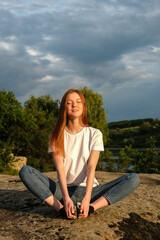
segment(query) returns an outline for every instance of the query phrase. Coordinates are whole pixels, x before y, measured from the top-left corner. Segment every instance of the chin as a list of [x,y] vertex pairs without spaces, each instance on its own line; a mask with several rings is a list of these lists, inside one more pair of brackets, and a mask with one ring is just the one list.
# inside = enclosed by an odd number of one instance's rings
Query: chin
[[81,117],[82,115],[82,113],[77,112],[69,114],[70,117]]

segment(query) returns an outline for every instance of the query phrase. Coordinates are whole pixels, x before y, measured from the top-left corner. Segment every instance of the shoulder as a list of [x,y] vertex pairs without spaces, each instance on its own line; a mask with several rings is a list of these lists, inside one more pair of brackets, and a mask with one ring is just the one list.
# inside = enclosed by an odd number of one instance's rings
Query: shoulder
[[90,134],[92,137],[97,136],[98,136],[102,137],[102,133],[99,129],[91,127],[87,127],[87,131],[91,133]]
[[90,131],[90,144],[91,150],[104,151],[103,141],[103,137],[102,133],[99,129],[91,127],[90,126],[88,130]]

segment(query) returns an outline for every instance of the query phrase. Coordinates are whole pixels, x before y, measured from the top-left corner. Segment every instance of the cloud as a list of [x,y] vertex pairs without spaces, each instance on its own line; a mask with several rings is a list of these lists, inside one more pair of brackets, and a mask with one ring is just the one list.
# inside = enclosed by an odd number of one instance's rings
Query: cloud
[[53,81],[53,76],[50,76],[48,75],[43,78],[38,81],[41,82],[45,82],[43,83]]
[[35,56],[33,57],[38,56],[42,54],[40,52],[35,50],[29,46],[25,46],[26,52],[31,56]]
[[[160,90],[159,81],[160,72],[159,68],[160,58],[159,54],[160,50],[160,33],[159,29],[160,15],[160,3],[155,0],[138,1],[96,0],[81,1],[75,0],[66,0],[58,1],[52,0],[42,1],[22,0],[24,1],[12,0],[12,6],[9,0],[2,0],[0,3],[0,22],[1,26],[0,33],[0,83],[1,87],[14,92],[19,100],[23,102],[31,95],[37,96],[50,93],[53,98],[61,98],[65,90],[72,87],[77,88],[86,86],[103,95],[105,108],[110,110],[110,120],[128,118],[135,115],[137,117],[136,107],[132,108],[133,111],[129,111],[131,105],[139,106],[137,100],[140,96],[145,100],[147,105],[154,98],[154,94],[148,99],[150,88],[155,88]],[[128,104],[123,112],[119,115],[121,107],[123,103]],[[160,110],[154,105],[155,112],[157,111],[156,117],[160,114]],[[130,101],[134,89],[134,98]],[[140,94],[139,88],[144,93]],[[143,112],[142,108],[139,112]]]
[[13,51],[14,49],[14,48],[13,44],[1,41],[0,44],[0,49],[2,50],[9,51]]

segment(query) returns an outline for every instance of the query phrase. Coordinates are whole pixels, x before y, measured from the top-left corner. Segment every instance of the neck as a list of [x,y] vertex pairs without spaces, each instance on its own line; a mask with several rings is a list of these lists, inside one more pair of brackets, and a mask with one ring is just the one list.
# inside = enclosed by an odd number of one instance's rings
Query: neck
[[67,130],[72,133],[76,133],[81,131],[82,130],[84,126],[81,124],[80,124],[78,119],[76,119],[73,121],[69,120],[66,126]]

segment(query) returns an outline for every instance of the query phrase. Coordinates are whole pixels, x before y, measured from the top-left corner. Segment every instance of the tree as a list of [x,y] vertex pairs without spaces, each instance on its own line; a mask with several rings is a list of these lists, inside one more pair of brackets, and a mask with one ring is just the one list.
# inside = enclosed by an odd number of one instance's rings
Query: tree
[[[103,106],[103,100],[101,95],[86,87],[80,89],[82,92],[85,98],[87,106],[87,110],[88,124],[92,126],[93,127],[97,128],[102,131],[104,144],[106,144],[108,137],[108,126],[106,118],[106,114],[104,109]],[[101,164],[103,156],[103,154],[102,153],[98,162],[97,167],[96,169],[99,170],[101,169]]]
[[[43,128],[48,122],[45,121],[48,120],[52,122],[50,123],[54,123],[57,118],[58,114],[58,109],[59,102],[58,100],[54,101],[50,96],[51,95],[45,95],[43,96],[37,97],[31,96],[29,100],[26,101],[24,105],[26,110],[33,114],[39,126]],[[52,128],[53,126],[49,127]]]
[[11,162],[14,159],[11,155],[12,152],[15,155],[29,156],[27,150],[31,147],[30,145],[32,137],[33,139],[32,131],[34,135],[35,126],[36,128],[35,123],[33,117],[24,110],[22,108],[21,104],[15,97],[13,92],[9,91],[2,90],[1,92],[0,90],[0,153],[1,151],[0,157],[1,165],[3,169],[7,168],[7,163]]
[[48,94],[44,96],[37,97],[31,96],[29,100],[26,101],[24,105],[25,107],[25,111],[30,114],[31,114],[34,119],[36,126],[36,130],[34,133],[34,137],[32,143],[32,150],[31,155],[30,155],[28,160],[30,164],[31,165],[44,171],[45,167],[45,170],[50,169],[50,166],[53,166],[51,159],[47,151],[48,143],[48,138],[50,133],[56,122],[58,114],[58,110],[59,102],[58,100],[54,101]]
[[139,153],[137,151],[137,155],[135,155],[135,162],[134,171],[138,172],[147,173],[160,173],[160,166],[158,154],[156,150],[156,146],[155,145],[156,141],[154,137],[151,136],[150,138],[146,139],[146,143],[148,146],[148,147],[145,153]]
[[1,90],[0,93],[0,137],[1,141],[6,142],[7,142],[12,145],[14,143],[13,139],[15,139],[16,132],[16,126],[21,122],[22,116],[22,107],[21,105],[15,97],[13,93],[13,92],[8,91],[7,93],[5,90]]
[[8,169],[9,165],[8,164],[13,162],[14,160],[14,156],[12,154],[12,147],[8,145],[9,144],[2,142],[0,139],[0,172],[5,170]]
[[[113,153],[109,150],[107,148],[104,152],[103,151],[101,155],[102,159],[104,165],[105,163],[105,170],[110,172],[115,171],[116,171],[116,165],[114,160],[113,159]],[[104,170],[102,167],[101,170]]]
[[103,100],[101,95],[86,87],[85,87],[81,89],[81,90],[86,100],[87,107],[88,123],[90,125],[93,127],[100,129],[103,135],[103,139],[105,145],[106,144],[108,139],[108,127],[105,110],[103,107]]
[[134,150],[133,151],[131,143],[129,146],[125,146],[125,148],[120,150],[119,155],[119,159],[117,163],[118,165],[118,170],[122,172],[127,172],[131,170],[130,167],[132,164],[132,171],[136,172],[147,173],[160,173],[160,164],[158,154],[156,150],[155,144],[156,142],[155,138],[151,136],[150,138],[146,139],[146,143],[148,147],[145,152],[143,152],[136,150]]
[[129,168],[131,165],[133,157],[133,153],[132,146],[131,143],[128,147],[126,144],[125,148],[120,150],[119,154],[119,158],[117,164],[118,170],[122,172],[126,172],[130,169]]
[[[1,145],[1,151],[6,153],[11,151],[17,151],[14,149],[18,149],[20,147],[19,144],[19,139],[20,125],[22,125],[22,107],[21,105],[15,97],[13,93],[13,92],[8,91],[7,93],[5,90],[1,90],[0,93],[0,140],[2,144]],[[2,146],[5,146],[5,149],[2,149]]]
[[150,122],[146,121],[145,122],[144,121],[140,127],[140,129],[143,134],[148,132],[151,128],[151,126],[152,126]]

